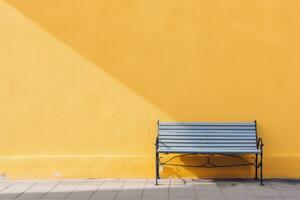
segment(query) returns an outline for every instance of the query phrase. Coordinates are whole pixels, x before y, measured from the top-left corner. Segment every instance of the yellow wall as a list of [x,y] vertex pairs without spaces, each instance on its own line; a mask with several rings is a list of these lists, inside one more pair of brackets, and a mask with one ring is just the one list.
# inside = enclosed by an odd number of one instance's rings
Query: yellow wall
[[[156,133],[156,120],[169,121],[248,121],[257,120],[259,133],[265,140],[265,176],[270,177],[300,177],[300,86],[300,1],[294,0],[151,0],[0,0],[0,173],[9,178],[49,178],[62,177],[67,178],[90,177],[154,177],[154,140]],[[253,175],[251,168],[205,169],[195,169],[166,167],[161,169],[163,177],[248,177]]]

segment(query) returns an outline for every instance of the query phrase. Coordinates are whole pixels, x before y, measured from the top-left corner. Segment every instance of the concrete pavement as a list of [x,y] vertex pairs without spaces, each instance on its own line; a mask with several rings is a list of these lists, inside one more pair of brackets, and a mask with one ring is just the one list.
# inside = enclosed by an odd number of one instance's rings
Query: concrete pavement
[[14,181],[6,180],[0,180],[0,200],[81,200],[171,200],[198,200],[202,199],[209,200],[264,200],[262,199],[271,200],[283,199],[290,200],[300,200],[300,180],[265,180],[265,186],[260,186],[256,180],[229,180],[219,179],[215,180],[209,179],[162,179],[159,186],[154,186],[154,179],[75,179],[73,180],[18,180]]

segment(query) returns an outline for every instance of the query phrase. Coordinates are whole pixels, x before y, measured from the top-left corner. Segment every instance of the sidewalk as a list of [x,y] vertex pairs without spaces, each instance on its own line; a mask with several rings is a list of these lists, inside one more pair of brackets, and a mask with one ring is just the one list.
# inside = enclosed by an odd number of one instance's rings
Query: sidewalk
[[279,199],[296,200],[300,200],[300,180],[269,180],[265,181],[265,186],[259,186],[258,182],[253,180],[210,180],[204,179],[196,180],[186,179],[185,181],[178,179],[169,179],[160,180],[160,185],[155,187],[153,179],[84,179],[79,180],[76,179],[72,180],[26,180],[14,181],[0,180],[0,200],[35,200],[39,199],[48,200],[60,200],[64,199],[71,200],[71,199],[78,200],[135,200],[195,200],[199,199],[210,200],[234,200],[238,199],[243,200],[264,200],[275,200]]

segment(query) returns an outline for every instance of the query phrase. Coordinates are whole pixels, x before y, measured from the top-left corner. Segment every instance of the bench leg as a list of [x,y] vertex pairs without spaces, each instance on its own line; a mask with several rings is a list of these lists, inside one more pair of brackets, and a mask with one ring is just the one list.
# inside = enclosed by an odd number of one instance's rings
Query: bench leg
[[260,185],[263,186],[264,185],[263,182],[263,152],[261,152],[260,157],[261,158],[260,161]]
[[257,175],[258,169],[258,154],[256,154],[255,159],[255,179],[258,179]]
[[156,180],[155,184],[158,185],[158,179],[160,178],[159,175],[159,153],[156,152]]

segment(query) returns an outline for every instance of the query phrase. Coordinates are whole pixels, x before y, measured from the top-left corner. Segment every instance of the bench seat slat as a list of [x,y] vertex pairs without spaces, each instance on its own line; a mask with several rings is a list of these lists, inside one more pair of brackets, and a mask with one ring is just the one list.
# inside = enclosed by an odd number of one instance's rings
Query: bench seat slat
[[256,145],[256,140],[205,140],[207,139],[203,140],[169,140],[161,139],[160,138],[159,143],[166,143],[164,144],[169,143],[255,143]]
[[246,126],[255,126],[255,123],[253,122],[160,122],[159,125],[171,126],[178,125],[207,125],[205,126],[211,125],[220,126]]
[[200,147],[161,147],[158,149],[163,150],[170,150],[174,149],[173,150],[177,149],[181,150],[179,149],[204,149],[211,150],[218,149],[216,150],[229,149],[234,149],[236,150],[243,149],[247,150],[252,149],[257,149],[254,147],[204,147],[206,148]]
[[247,154],[258,153],[261,151],[257,149],[249,149],[244,150],[240,149],[211,149],[203,148],[201,149],[180,149],[162,150],[158,150],[159,153],[193,153],[198,154],[203,153],[207,154],[218,153],[223,154],[227,153],[234,154]]
[[250,137],[255,137],[256,139],[256,136],[252,134],[208,134],[210,135],[204,134],[171,134],[165,135],[167,134],[162,134],[158,137],[162,138],[171,137],[187,137],[185,138],[192,137],[226,137],[230,138],[235,137],[241,137],[245,138]]
[[197,129],[195,130],[191,129],[193,130],[178,129],[162,130],[160,128],[160,134],[163,133],[251,133],[255,134],[255,129],[253,130],[223,130],[222,129],[216,130],[207,130],[209,129],[197,130]]
[[200,143],[194,144],[190,143],[186,144],[178,143],[170,143],[166,145],[162,144],[164,143],[159,143],[159,148],[162,147],[182,147],[180,146],[189,147],[255,147],[255,148],[257,147],[255,143],[251,144],[247,143],[235,144],[228,144],[224,143],[214,144],[204,144]]
[[159,126],[160,130],[193,130],[255,130],[255,127],[253,126]]
[[184,136],[188,137],[189,136],[218,136],[235,137],[247,137],[252,136],[256,137],[256,135],[251,133],[162,133],[161,132],[160,137],[162,136],[166,137],[164,136],[181,136],[185,137]]
[[159,136],[160,141],[161,140],[163,139],[178,140],[192,140],[196,139],[201,140],[199,139],[214,140],[254,140],[257,138],[254,136],[247,136],[249,137],[244,136],[240,137],[236,136],[227,137],[221,136]]

